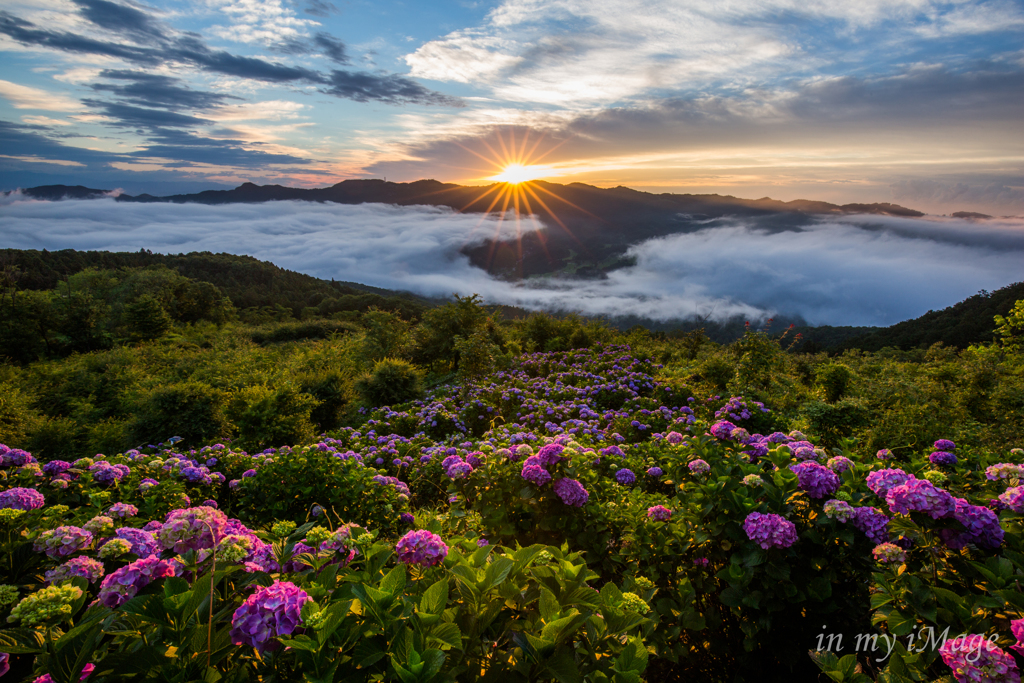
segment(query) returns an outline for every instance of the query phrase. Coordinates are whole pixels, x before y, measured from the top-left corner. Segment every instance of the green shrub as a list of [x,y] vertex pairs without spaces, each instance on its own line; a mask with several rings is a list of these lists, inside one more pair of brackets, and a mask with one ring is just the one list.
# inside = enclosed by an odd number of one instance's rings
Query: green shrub
[[334,430],[340,425],[342,413],[352,400],[351,387],[348,378],[338,370],[332,370],[319,374],[311,374],[301,378],[300,387],[301,391],[314,397],[319,404],[310,412],[310,420],[321,432]]
[[80,457],[85,445],[85,431],[81,425],[73,419],[64,417],[52,417],[36,424],[34,431],[28,441],[27,449],[41,459],[72,459]]
[[314,320],[305,322],[291,322],[267,327],[252,333],[251,338],[253,342],[260,345],[314,339],[327,339],[333,335],[350,333],[357,329],[352,323],[342,321],[324,320]]
[[225,393],[199,381],[187,381],[156,388],[142,394],[136,401],[135,417],[129,428],[131,440],[138,444],[162,442],[173,436],[181,436],[189,447],[194,447],[230,436],[230,424],[224,414],[226,398]]
[[355,388],[363,399],[372,406],[388,405],[393,406],[418,398],[423,395],[422,372],[410,363],[399,359],[385,359],[375,363],[373,371],[360,378],[356,383]]
[[311,419],[311,412],[317,405],[317,400],[309,394],[301,392],[290,384],[271,388],[263,384],[244,388],[234,393],[229,402],[228,414],[238,433],[238,443],[244,447],[257,450],[268,447],[299,443],[311,439],[315,432]]
[[835,403],[845,396],[854,378],[854,372],[846,365],[834,362],[829,362],[815,368],[814,373],[817,385],[823,391],[827,403]]

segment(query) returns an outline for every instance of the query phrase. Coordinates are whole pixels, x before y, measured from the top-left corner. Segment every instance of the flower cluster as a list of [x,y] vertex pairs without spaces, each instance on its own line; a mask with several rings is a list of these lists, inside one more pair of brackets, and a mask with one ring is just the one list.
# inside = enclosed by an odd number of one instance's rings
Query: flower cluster
[[1000,463],[995,465],[989,466],[986,470],[986,478],[991,481],[1007,479],[1020,479],[1024,473],[1024,468],[1020,465],[1009,463]]
[[666,507],[661,505],[658,505],[648,508],[647,517],[655,521],[666,522],[670,520],[672,516],[672,511]]
[[85,578],[90,583],[94,583],[104,576],[105,571],[102,563],[94,559],[86,557],[76,557],[46,572],[45,579],[50,585],[57,585],[67,580],[77,577]]
[[805,461],[791,466],[790,470],[797,474],[799,488],[805,491],[813,498],[822,498],[833,495],[840,487],[840,480],[836,472],[813,461]]
[[889,489],[886,495],[886,501],[892,512],[903,514],[914,512],[926,513],[934,519],[940,519],[952,515],[956,509],[956,504],[952,496],[947,492],[934,486],[931,482],[911,477],[906,483]]
[[880,449],[876,454],[876,458],[880,460],[887,460],[892,459],[895,457],[891,450],[887,449]]
[[884,498],[890,489],[906,483],[912,476],[900,469],[884,469],[871,472],[868,475],[866,481],[868,488],[877,496]]
[[117,607],[133,597],[143,588],[156,579],[179,575],[182,566],[175,560],[163,560],[156,557],[148,557],[136,561],[118,569],[104,578],[100,586],[99,597],[100,602],[112,609]]
[[300,624],[302,606],[311,599],[307,593],[293,583],[285,581],[279,581],[270,586],[260,588],[237,608],[233,615],[230,635],[233,643],[237,645],[247,645],[261,652],[266,650],[271,640],[276,637],[291,635]]
[[121,502],[118,502],[111,506],[108,511],[109,514],[122,519],[138,516],[138,508],[133,505]]
[[1019,514],[1024,514],[1024,486],[1019,486],[1015,487],[1009,488],[998,497],[999,502],[1006,506],[1013,511]]
[[793,545],[797,540],[797,534],[795,525],[778,514],[764,514],[757,512],[751,512],[744,521],[743,528],[749,539],[755,542],[764,549],[774,548],[787,548]]
[[43,495],[34,489],[30,488],[16,487],[0,492],[0,508],[6,508],[29,511],[43,507],[46,503]]
[[851,520],[854,527],[861,531],[875,544],[886,543],[889,539],[888,525],[889,519],[880,509],[865,506],[854,508]]
[[946,640],[938,649],[943,661],[952,671],[958,683],[1020,683],[1019,671],[1012,656],[991,642],[983,634],[972,634]]
[[835,519],[841,523],[845,523],[854,517],[854,508],[848,503],[844,501],[836,499],[832,499],[825,503],[824,507],[824,511],[827,517],[831,519]]
[[761,486],[764,484],[764,480],[760,476],[756,474],[750,474],[743,477],[742,484],[749,487]]
[[615,478],[618,483],[622,485],[627,486],[634,484],[636,480],[635,474],[630,469],[622,468],[615,473]]
[[876,561],[881,564],[894,563],[902,563],[906,561],[906,555],[904,549],[895,544],[886,542],[878,545],[872,551],[872,555]]
[[1002,544],[1004,536],[1004,531],[1001,527],[997,515],[988,508],[970,504],[966,500],[956,498],[954,517],[964,528],[963,532],[951,529],[939,529],[939,536],[948,547],[954,550],[959,550],[968,544],[973,544],[986,549],[998,549]]
[[114,533],[115,526],[114,521],[111,517],[103,515],[99,515],[92,518],[83,524],[83,528],[95,536],[101,537]]
[[688,463],[688,470],[695,475],[701,476],[707,474],[711,469],[709,464],[702,459],[696,459]]
[[956,456],[952,453],[944,451],[935,451],[929,455],[929,460],[932,464],[950,466],[957,464],[958,460]]
[[651,609],[647,602],[634,593],[630,592],[626,592],[622,594],[623,606],[627,609],[642,614],[647,614]]
[[565,504],[576,507],[582,507],[588,501],[589,495],[586,489],[577,480],[568,478],[562,478],[554,483],[554,491]]
[[148,531],[127,527],[119,528],[115,533],[115,537],[126,541],[131,544],[130,552],[140,558],[148,557],[155,554],[159,554],[163,548],[154,535]]
[[448,554],[448,547],[439,536],[426,530],[418,530],[406,533],[396,544],[396,554],[399,561],[408,564],[414,564],[424,567],[430,567],[440,564]]
[[838,474],[842,473],[853,467],[854,464],[852,460],[844,456],[836,456],[829,459],[826,464],[827,467]]
[[34,549],[38,552],[45,552],[48,557],[53,558],[66,557],[91,545],[93,538],[92,534],[81,528],[73,526],[61,526],[54,529],[45,531],[35,540]]
[[223,535],[227,520],[226,515],[218,510],[207,507],[197,507],[170,511],[156,536],[164,548],[173,550],[178,553],[194,550],[213,548]]
[[57,617],[63,618],[72,615],[72,605],[84,594],[80,588],[70,585],[46,587],[29,595],[20,601],[12,610],[8,618],[9,622],[21,621],[25,626],[33,626]]

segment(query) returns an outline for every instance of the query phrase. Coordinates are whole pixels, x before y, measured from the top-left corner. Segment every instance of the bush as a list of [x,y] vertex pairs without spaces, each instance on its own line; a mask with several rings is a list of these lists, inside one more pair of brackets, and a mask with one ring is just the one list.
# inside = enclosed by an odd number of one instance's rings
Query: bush
[[840,400],[847,392],[854,377],[852,370],[846,365],[834,362],[829,362],[815,368],[814,373],[817,384],[824,394],[826,403],[834,403]]
[[418,398],[423,395],[422,372],[410,363],[399,359],[385,359],[375,363],[373,371],[360,378],[355,385],[356,390],[367,403],[374,406],[386,405],[393,406]]
[[318,403],[314,397],[289,385],[271,388],[265,385],[257,385],[240,389],[232,395],[228,407],[228,414],[238,433],[238,444],[247,448],[257,450],[271,446],[300,443],[312,438],[314,430],[311,420],[311,413]]
[[199,381],[188,381],[152,389],[138,397],[136,403],[135,418],[130,427],[131,438],[136,444],[159,443],[173,436],[181,436],[187,445],[194,447],[230,436],[230,424],[224,413],[226,398],[225,393]]
[[286,323],[274,326],[270,326],[252,333],[251,338],[254,343],[261,345],[313,339],[326,339],[337,334],[344,334],[353,332],[357,328],[350,322],[326,320],[316,320],[306,322]]

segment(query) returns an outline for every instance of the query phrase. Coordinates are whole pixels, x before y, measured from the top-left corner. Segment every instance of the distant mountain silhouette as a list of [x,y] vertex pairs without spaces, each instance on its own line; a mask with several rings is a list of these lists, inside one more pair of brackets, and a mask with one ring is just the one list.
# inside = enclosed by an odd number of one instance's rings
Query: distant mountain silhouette
[[[630,264],[625,254],[630,246],[653,238],[705,229],[717,222],[756,218],[759,229],[779,232],[801,228],[823,215],[866,214],[919,217],[924,213],[889,203],[838,205],[820,201],[802,200],[745,199],[723,195],[653,194],[624,187],[604,188],[578,183],[565,185],[535,180],[527,185],[519,211],[535,215],[545,226],[540,230],[528,229],[519,240],[486,242],[463,249],[473,263],[495,275],[512,279],[559,272],[577,277],[600,277],[607,271]],[[223,204],[295,200],[350,204],[373,203],[443,206],[464,213],[482,213],[501,209],[503,201],[492,207],[492,199],[508,186],[502,183],[478,187],[424,180],[404,184],[377,180],[347,180],[326,188],[307,189],[245,183],[232,190],[215,190],[163,197],[119,195],[118,202]],[[103,195],[105,191],[81,187],[47,186],[25,190],[23,194],[42,199],[89,198]]]

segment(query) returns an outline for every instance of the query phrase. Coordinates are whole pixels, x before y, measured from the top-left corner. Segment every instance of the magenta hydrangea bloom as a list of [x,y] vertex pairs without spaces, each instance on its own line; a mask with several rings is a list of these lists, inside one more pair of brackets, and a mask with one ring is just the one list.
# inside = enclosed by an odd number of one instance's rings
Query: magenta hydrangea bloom
[[958,683],[1020,683],[1020,674],[1012,655],[993,644],[983,634],[974,634],[945,640],[938,650],[944,662],[952,671]]
[[50,585],[55,585],[72,578],[79,577],[84,578],[91,583],[98,581],[105,573],[104,567],[102,563],[94,559],[86,557],[76,557],[46,572],[45,579]]
[[683,436],[679,433],[674,431],[670,431],[665,437],[668,442],[673,445],[677,445],[683,441]]
[[851,468],[854,464],[852,460],[844,456],[835,456],[827,461],[826,466],[833,471],[840,474]]
[[109,608],[114,609],[133,597],[143,588],[155,580],[180,574],[182,567],[176,560],[162,560],[154,556],[138,560],[118,569],[106,577],[100,585],[99,600]]
[[126,518],[138,516],[138,509],[136,506],[122,502],[117,502],[109,508],[108,513],[113,516],[119,518]]
[[94,541],[91,533],[81,528],[73,526],[61,526],[54,529],[45,531],[35,540],[34,549],[46,553],[51,559],[66,557],[89,546]]
[[1024,473],[1024,468],[1020,465],[1009,463],[1001,463],[989,466],[986,470],[986,477],[989,481],[993,481],[1006,479],[1021,478]]
[[53,476],[67,472],[72,466],[70,462],[59,460],[55,460],[46,463],[43,465],[42,470],[47,475]]
[[16,487],[0,492],[0,509],[14,509],[18,510],[29,511],[43,507],[45,504],[45,497],[33,488]]
[[576,480],[567,478],[562,478],[555,482],[554,487],[554,491],[565,504],[570,506],[581,507],[588,501],[589,495],[585,488]]
[[539,459],[539,463],[542,467],[546,467],[559,463],[563,458],[561,455],[564,449],[562,445],[556,443],[543,446],[538,451],[535,457]]
[[691,473],[698,475],[703,475],[708,473],[711,469],[709,464],[702,459],[696,459],[688,463],[688,467]]
[[460,460],[459,460],[445,470],[446,475],[453,480],[458,479],[466,479],[474,469],[470,463]]
[[224,534],[227,518],[223,512],[209,507],[196,507],[174,510],[168,514],[164,523],[157,533],[157,537],[165,549],[172,549],[177,553],[214,547]]
[[408,564],[414,564],[424,567],[430,567],[440,564],[448,554],[448,547],[439,536],[426,530],[417,530],[406,533],[396,544],[396,553],[398,561]]
[[651,520],[662,522],[666,522],[670,520],[673,512],[668,508],[662,505],[658,505],[648,508],[647,515]]
[[790,467],[790,470],[797,474],[799,488],[807,492],[810,497],[818,499],[830,496],[837,491],[840,485],[840,480],[836,472],[813,461],[804,461]]
[[889,520],[888,516],[878,508],[864,506],[853,509],[851,520],[855,528],[861,531],[875,544],[886,543],[889,539],[888,524]]
[[710,431],[711,435],[723,440],[732,438],[733,431],[736,429],[736,425],[728,421],[722,420],[711,426]]
[[116,530],[115,537],[128,541],[131,545],[130,552],[141,558],[152,556],[160,553],[163,549],[160,543],[151,532],[141,529],[125,527]]
[[907,483],[891,488],[886,495],[886,501],[892,512],[903,514],[914,512],[926,513],[934,519],[939,519],[950,516],[955,512],[956,504],[953,498],[948,492],[936,487],[927,480],[916,479],[912,477]]
[[950,549],[959,550],[969,544],[973,544],[985,549],[998,549],[1003,542],[1004,532],[1000,525],[998,517],[994,512],[987,508],[970,504],[966,500],[957,498],[954,517],[965,528],[961,531],[950,529],[939,529],[939,536]]
[[1010,648],[1020,655],[1024,656],[1024,619],[1019,619],[1017,620],[1011,621],[1011,632],[1018,642]]
[[[79,680],[84,681],[88,678],[95,669],[95,665],[91,663],[87,663],[83,668]],[[52,676],[49,674],[44,674],[34,679],[32,683],[54,683]],[[0,675],[4,675],[1,672]]]
[[301,610],[303,605],[311,599],[307,593],[293,583],[285,581],[279,581],[270,586],[259,588],[254,594],[248,597],[234,613],[232,618],[231,639],[234,644],[250,646],[261,652],[266,650],[272,638],[291,635],[301,624]]
[[635,474],[630,470],[626,468],[616,471],[615,477],[618,483],[625,486],[634,484],[636,480]]
[[521,477],[537,486],[542,486],[551,481],[552,477],[548,471],[538,465],[524,465],[521,472]]
[[880,460],[888,460],[894,458],[894,455],[890,449],[880,449],[876,454],[876,458]]
[[870,490],[877,495],[884,498],[890,489],[906,483],[912,476],[900,469],[884,469],[869,473],[866,480],[867,485]]
[[755,542],[764,549],[775,548],[787,548],[793,545],[798,539],[796,528],[792,522],[777,514],[764,514],[757,512],[751,512],[744,521],[743,528],[749,539]]
[[1019,514],[1024,514],[1024,486],[1019,486],[1015,487],[1009,488],[998,497],[999,502],[1006,506],[1013,511]]

